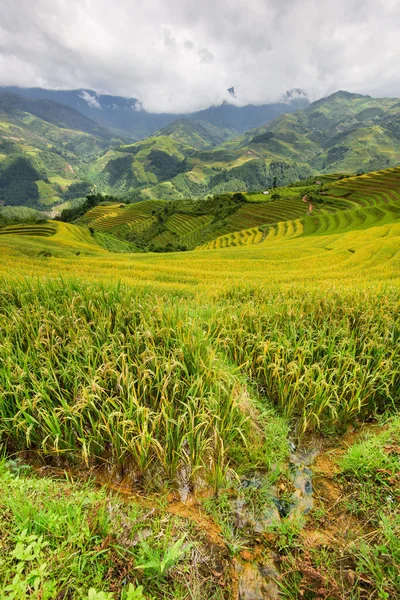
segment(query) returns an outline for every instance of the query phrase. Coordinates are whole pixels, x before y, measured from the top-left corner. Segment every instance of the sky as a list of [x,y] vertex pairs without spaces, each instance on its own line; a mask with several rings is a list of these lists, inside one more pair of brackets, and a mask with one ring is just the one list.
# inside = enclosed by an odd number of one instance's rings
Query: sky
[[[88,88],[99,92],[138,98],[146,109],[153,112],[189,112],[228,100],[241,105],[249,103],[260,104],[278,100],[288,89],[302,88],[312,101],[341,89],[378,96],[400,96],[399,60],[400,56],[400,0],[0,0],[0,85],[62,89]],[[235,87],[236,100],[227,93],[231,85]]]

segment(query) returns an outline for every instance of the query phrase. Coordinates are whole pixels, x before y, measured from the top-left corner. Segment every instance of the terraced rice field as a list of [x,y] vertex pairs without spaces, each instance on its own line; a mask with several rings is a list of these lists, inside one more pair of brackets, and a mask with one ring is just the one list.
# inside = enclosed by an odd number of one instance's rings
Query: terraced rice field
[[[297,237],[303,235],[328,235],[347,232],[395,222],[400,219],[400,169],[388,169],[388,170],[357,177],[349,178],[335,183],[334,193],[327,194],[329,198],[335,199],[343,196],[350,209],[333,211],[332,208],[321,210],[313,214],[298,219],[274,223],[268,226],[271,221],[265,221],[260,227],[261,234],[257,236],[251,236],[251,229],[228,233],[198,247],[197,250],[209,250],[253,243],[260,243],[266,240]],[[231,223],[238,223],[234,220],[239,211],[231,218]],[[307,209],[308,205],[301,203]]]
[[[399,422],[400,350],[400,208],[395,187],[378,192],[360,178],[335,189],[341,192],[354,186],[355,200],[348,196],[348,209],[251,226],[213,241],[213,251],[115,254],[98,246],[87,228],[63,223],[46,224],[55,234],[43,236],[43,225],[2,229],[0,237],[0,438],[2,454],[0,465],[0,597],[85,600],[230,600],[247,597],[318,598],[341,600],[400,598]],[[207,223],[173,216],[163,236],[192,235]],[[29,456],[34,456],[39,468],[30,474]]]
[[46,237],[51,236],[55,234],[57,230],[57,224],[49,222],[42,224],[23,224],[11,225],[6,227],[0,228],[0,235],[4,235],[8,234],[10,235],[37,236],[41,236]]
[[366,207],[388,202],[393,201],[398,201],[400,197],[400,168],[396,167],[359,176],[342,179],[334,184],[333,190],[333,194],[328,193],[328,197],[336,197],[341,196],[345,197],[346,201],[356,206]]
[[202,227],[209,224],[212,220],[212,217],[209,215],[193,216],[188,214],[180,214],[175,214],[167,220],[166,225],[167,229],[175,233],[181,237],[192,233]]
[[[213,215],[202,215],[198,216],[194,215],[176,213],[167,220],[165,225],[167,230],[164,237],[157,236],[156,241],[163,244],[163,240],[173,241],[174,239],[179,238],[180,243],[189,247],[195,247],[201,235],[203,229],[213,221]],[[170,232],[176,235],[171,237],[166,234]]]
[[255,203],[243,206],[236,212],[227,218],[227,223],[232,227],[242,226],[240,228],[255,227],[268,223],[273,223],[289,219],[299,218],[306,215],[308,208],[307,204],[296,199],[282,199],[266,204],[259,204]]
[[5,246],[9,245],[19,247],[23,255],[30,257],[26,264],[25,276],[31,273],[31,261],[40,256],[40,261],[43,262],[43,256],[55,258],[68,257],[68,258],[80,256],[86,257],[96,255],[104,255],[109,253],[100,245],[99,245],[86,227],[79,226],[60,222],[47,222],[43,224],[16,225],[0,228],[0,239],[4,240]]
[[157,208],[163,205],[163,201],[152,200],[129,205],[125,205],[120,203],[116,204],[98,206],[89,211],[78,221],[82,224],[93,227],[95,230],[107,232],[121,231],[128,230],[135,230],[139,231],[143,228],[147,227],[153,221],[152,212]]
[[[139,233],[143,232],[155,222],[154,210],[164,205],[164,201],[146,201],[127,206],[119,204],[105,205],[98,206],[91,210],[78,221],[82,224],[93,227],[97,231],[114,233],[121,237],[132,231]],[[265,203],[250,202],[239,208],[236,212],[220,222],[219,226],[212,229],[212,236],[216,238],[222,235],[249,228],[257,228],[260,224],[274,223],[280,220],[297,218],[306,214],[308,207],[296,197]],[[213,214],[197,215],[182,213],[175,213],[164,222],[165,230],[154,237],[154,242],[162,246],[179,242],[179,243],[193,249],[203,239],[202,232],[216,219]],[[256,244],[260,241],[260,236],[255,235]]]

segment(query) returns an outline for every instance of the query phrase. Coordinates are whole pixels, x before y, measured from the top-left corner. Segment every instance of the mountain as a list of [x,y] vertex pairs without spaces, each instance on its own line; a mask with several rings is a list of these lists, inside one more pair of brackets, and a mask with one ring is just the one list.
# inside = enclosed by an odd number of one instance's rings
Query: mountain
[[40,88],[21,88],[13,86],[0,89],[10,91],[28,99],[39,100],[52,100],[70,107],[78,111],[83,115],[91,119],[100,125],[135,140],[144,138],[175,120],[181,115],[174,114],[154,114],[144,111],[139,100],[135,98],[124,98],[119,96],[105,95],[98,94],[94,91],[89,89],[67,90],[51,90]]
[[371,171],[400,163],[400,101],[396,98],[376,98],[340,91],[326,98],[316,101],[308,108],[289,115],[283,115],[271,123],[245,134],[228,145],[230,149],[240,153],[245,149],[267,158],[271,156],[285,160],[306,162],[312,169],[321,172],[338,172]]
[[306,93],[302,90],[298,88],[293,88],[285,93],[281,98],[279,102],[286,104],[291,104],[299,109],[307,107],[309,103],[308,97]]
[[181,118],[168,125],[154,135],[165,135],[171,137],[177,141],[185,143],[194,148],[202,149],[209,148],[218,145],[231,138],[235,137],[236,133],[234,130],[222,125],[214,124],[206,120],[190,120]]
[[288,92],[281,102],[258,106],[252,105],[248,105],[240,107],[225,102],[219,106],[213,106],[189,116],[188,119],[206,121],[220,127],[230,128],[240,133],[267,123],[279,116],[286,113],[290,113],[309,105],[309,102],[305,95],[298,97],[292,92]]
[[395,98],[376,98],[340,91],[332,95],[311,104],[308,108],[280,116],[263,127],[253,129],[210,150],[199,150],[186,156],[186,169],[172,179],[143,189],[141,193],[143,198],[168,198],[199,197],[210,194],[239,191],[250,191],[286,184],[297,179],[303,179],[319,173],[341,172],[345,173],[366,172],[400,164],[400,100]]
[[114,138],[112,133],[106,130],[74,109],[50,100],[30,100],[8,92],[0,92],[0,203],[7,205],[23,205],[38,208],[45,208],[61,202],[65,199],[82,196],[89,191],[91,186],[86,180],[85,173],[88,165],[95,160],[111,146],[121,144],[122,139]]
[[89,89],[71,90],[50,90],[39,88],[21,88],[11,86],[0,88],[0,90],[9,91],[25,98],[36,100],[51,100],[71,107],[100,125],[115,132],[119,135],[129,136],[134,140],[144,139],[178,119],[185,118],[195,121],[206,121],[212,124],[225,129],[232,129],[236,134],[264,124],[282,114],[305,107],[309,103],[305,94],[300,90],[288,92],[281,102],[277,103],[258,106],[250,105],[239,107],[225,102],[219,106],[213,106],[205,110],[184,115],[163,113],[151,113],[144,110],[140,101],[135,98],[126,98],[118,96],[103,95]]
[[[114,137],[112,133],[72,108],[50,100],[32,100],[4,92],[0,96],[0,201],[6,204],[23,204],[37,208],[84,195],[94,185],[98,190],[136,200],[198,198],[221,193],[254,191],[279,186],[314,176],[318,173],[350,173],[375,170],[400,164],[400,100],[390,98],[376,98],[340,91],[297,111],[280,115],[272,121],[237,136],[226,115],[235,114],[238,108],[231,105],[224,105],[196,113],[196,118],[178,118],[142,141],[130,142]],[[303,102],[301,90],[295,90],[282,101]],[[237,117],[235,127],[241,126]]]
[[58,127],[75,130],[95,135],[106,140],[112,139],[113,135],[111,132],[100,126],[96,122],[85,116],[78,111],[64,104],[50,100],[32,100],[24,98],[14,93],[6,91],[0,92],[0,110],[3,114],[14,115],[18,116],[21,112],[26,112],[31,114]]
[[123,144],[109,150],[92,165],[88,173],[89,179],[97,184],[102,190],[126,195],[136,188],[151,187],[172,179],[188,170],[192,169],[193,164],[190,157],[196,162],[196,153],[200,150],[212,150],[215,145],[233,136],[232,130],[221,128],[206,122],[178,119],[147,139],[131,144]]

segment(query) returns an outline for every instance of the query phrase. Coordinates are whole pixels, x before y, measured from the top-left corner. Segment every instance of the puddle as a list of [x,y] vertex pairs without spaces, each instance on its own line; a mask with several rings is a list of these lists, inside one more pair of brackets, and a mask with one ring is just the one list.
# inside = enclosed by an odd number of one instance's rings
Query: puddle
[[[305,516],[314,506],[313,489],[313,474],[311,466],[321,451],[317,448],[305,449],[297,449],[291,442],[291,449],[289,471],[294,489],[292,496],[288,499],[280,498],[275,487],[271,485],[271,506],[266,506],[259,520],[253,524],[253,532],[259,533],[276,524],[283,518],[293,519]],[[246,501],[243,497],[239,496],[234,505],[237,516],[237,528],[241,529],[249,526],[252,520],[249,516],[249,512]],[[263,476],[259,474],[241,481],[241,487],[244,491],[249,488],[259,489],[264,486]]]
[[[313,475],[311,467],[320,452],[318,447],[309,449],[297,448],[291,443],[289,472],[294,492],[286,498],[280,498],[278,490],[264,474],[256,473],[241,481],[238,495],[231,500],[233,521],[232,525],[239,535],[253,540],[277,526],[284,519],[291,520],[300,519],[312,509],[314,504],[313,491]],[[187,473],[183,469],[180,475],[180,485],[176,491],[168,496],[168,503],[163,505],[166,511],[190,521],[201,530],[216,553],[224,557],[222,570],[226,573],[232,568],[231,575],[236,581],[236,600],[275,600],[279,597],[278,588],[279,573],[272,556],[253,556],[251,562],[245,560],[241,557],[229,560],[227,547],[218,525],[207,515],[203,512],[201,502],[192,492]],[[105,467],[92,469],[90,475],[95,482],[119,493],[126,502],[137,502],[149,508],[155,507],[157,495],[152,497],[141,496],[136,492],[138,483],[132,475],[126,472],[122,474]],[[40,475],[65,476],[66,470],[59,467],[49,467],[42,464],[34,469]],[[251,500],[260,493],[265,497],[265,505],[255,507]],[[71,477],[78,477],[82,474],[70,472]]]
[[279,574],[272,559],[265,560],[257,563],[244,562],[239,559],[235,559],[234,566],[238,580],[238,600],[277,600],[279,597],[279,591],[277,581]]

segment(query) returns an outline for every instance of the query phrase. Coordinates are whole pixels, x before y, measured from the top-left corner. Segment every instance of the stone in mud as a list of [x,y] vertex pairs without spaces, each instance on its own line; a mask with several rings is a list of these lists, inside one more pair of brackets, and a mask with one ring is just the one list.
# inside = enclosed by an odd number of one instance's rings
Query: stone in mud
[[278,573],[272,561],[265,563],[256,563],[258,564],[244,563],[237,560],[235,563],[235,568],[238,575],[238,580],[239,600],[278,600],[278,587],[276,580],[278,577]]

